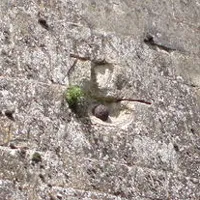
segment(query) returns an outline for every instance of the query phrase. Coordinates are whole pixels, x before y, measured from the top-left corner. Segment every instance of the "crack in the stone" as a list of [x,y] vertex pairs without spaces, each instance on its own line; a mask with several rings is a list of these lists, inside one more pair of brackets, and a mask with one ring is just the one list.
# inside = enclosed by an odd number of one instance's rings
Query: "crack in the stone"
[[[197,55],[198,57],[200,56],[196,53],[190,52],[172,48],[170,47],[166,47],[168,46],[158,44],[154,42],[155,44],[150,47],[155,50],[156,49],[156,45],[159,49],[165,50],[167,52],[171,52],[175,51],[181,54],[188,55]],[[102,34],[103,36],[104,34],[101,29],[95,29],[93,28],[92,30],[91,27],[76,23],[72,22],[66,21],[67,24],[71,24],[82,28],[85,29],[89,29],[91,33],[91,30],[94,32],[97,32]],[[179,23],[185,24],[189,26],[189,25],[194,27],[194,25],[189,24],[179,20],[175,19],[173,19],[174,22]],[[61,45],[61,46],[65,46],[63,44],[58,38],[56,33],[53,34],[56,39],[57,40],[58,40]],[[122,34],[124,35],[119,34],[119,36],[128,37],[132,36],[132,34]],[[116,34],[116,32],[112,31],[107,31],[108,36],[109,34],[113,35],[111,34]],[[81,57],[79,58],[84,60],[85,59],[90,57]],[[196,26],[195,31],[199,31],[199,27],[197,27]],[[61,21],[56,21],[58,22],[62,22],[65,20],[59,20]],[[148,38],[147,38],[143,39],[146,40],[147,39],[147,44],[148,43]],[[146,43],[145,41],[144,42]],[[113,48],[113,45],[112,46]]]
[[38,19],[38,23],[45,29],[48,30],[50,29],[49,25],[48,25],[46,20],[42,18]]
[[127,101],[137,102],[142,103],[149,105],[153,104],[152,103],[148,101],[144,100],[137,99],[125,98],[119,98],[121,99],[117,99],[116,102]]
[[173,52],[174,51],[180,51],[180,50],[166,46],[166,45],[159,44],[155,41],[153,36],[149,34],[147,34],[144,40],[145,45],[146,44],[152,49],[156,50],[156,47],[160,49],[161,50],[163,50],[169,53]]
[[200,89],[200,86],[197,85],[192,83],[184,83],[178,82],[178,83],[189,86],[189,87],[193,88]]
[[75,58],[82,61],[91,61],[91,58],[86,56],[81,56],[77,54],[74,54],[70,53],[70,57]]
[[81,56],[77,54],[70,53],[70,57],[75,58],[77,59],[75,60],[79,60],[84,62],[85,61],[89,61],[97,65],[111,64],[112,63],[108,63],[105,59],[93,59],[88,56]]

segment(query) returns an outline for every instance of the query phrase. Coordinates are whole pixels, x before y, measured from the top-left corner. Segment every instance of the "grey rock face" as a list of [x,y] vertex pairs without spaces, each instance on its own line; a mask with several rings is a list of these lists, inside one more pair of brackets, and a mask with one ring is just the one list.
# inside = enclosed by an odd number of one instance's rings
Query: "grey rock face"
[[[199,32],[200,4],[198,0],[179,0],[175,1],[163,0],[103,0],[99,1],[91,0],[22,0],[18,1],[6,0],[0,0],[0,166],[0,199],[6,200],[48,200],[57,199],[76,200],[80,199],[89,200],[150,200],[154,199],[171,200],[199,200],[200,192],[200,89],[200,36]],[[71,111],[64,98],[63,94],[69,85],[78,85],[85,90],[88,95],[88,110],[79,118]],[[89,108],[103,100],[109,111],[109,118],[106,122],[98,119],[92,114]],[[140,99],[152,104],[125,101],[117,102],[108,101],[115,99]],[[36,151],[40,156],[33,156]]]

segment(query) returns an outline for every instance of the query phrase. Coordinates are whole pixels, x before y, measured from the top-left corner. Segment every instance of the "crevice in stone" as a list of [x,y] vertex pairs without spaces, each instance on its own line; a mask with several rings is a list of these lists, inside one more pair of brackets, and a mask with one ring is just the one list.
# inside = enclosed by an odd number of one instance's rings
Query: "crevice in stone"
[[190,87],[199,89],[200,87],[198,85],[191,83],[180,83],[186,85]]
[[14,114],[14,110],[6,110],[5,112],[5,116],[10,119],[10,120],[15,121],[13,114]]
[[75,58],[82,61],[91,61],[90,57],[85,56],[81,56],[77,54],[72,54],[71,52],[70,57]]
[[123,98],[125,99],[122,98],[118,98],[120,99],[116,99],[116,102],[123,101],[129,101],[143,103],[149,105],[153,104],[152,103],[148,101],[139,99]]
[[100,59],[96,58],[98,59],[93,58],[93,59],[89,56],[81,56],[77,54],[70,53],[70,57],[75,58],[81,61],[91,61],[92,63],[96,65],[101,65],[110,64],[112,63],[108,63],[105,59]]
[[49,30],[50,30],[50,29],[49,25],[48,25],[46,20],[42,18],[40,18],[39,17],[38,22],[44,29]]
[[163,50],[169,53],[173,52],[174,51],[178,51],[177,49],[169,47],[165,45],[159,44],[155,41],[154,37],[150,34],[147,34],[144,40],[144,43],[148,45],[151,49],[156,50],[156,48],[161,49],[159,50]]

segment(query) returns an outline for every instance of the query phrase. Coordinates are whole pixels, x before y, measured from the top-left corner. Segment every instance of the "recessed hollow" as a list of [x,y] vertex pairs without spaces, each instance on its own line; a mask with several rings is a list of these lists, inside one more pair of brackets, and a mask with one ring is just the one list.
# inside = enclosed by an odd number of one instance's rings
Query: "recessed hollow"
[[134,116],[133,114],[134,106],[132,102],[113,102],[111,103],[104,103],[104,104],[109,110],[109,115],[107,120],[105,121],[103,121],[94,115],[94,108],[100,104],[96,103],[95,103],[90,106],[88,112],[92,122],[100,124],[111,125],[126,125],[133,121]]

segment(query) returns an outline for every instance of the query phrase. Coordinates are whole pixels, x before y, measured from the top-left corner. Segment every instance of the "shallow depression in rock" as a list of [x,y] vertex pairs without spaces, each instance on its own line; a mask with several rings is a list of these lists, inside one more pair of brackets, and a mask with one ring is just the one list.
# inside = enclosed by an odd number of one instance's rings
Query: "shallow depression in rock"
[[96,103],[92,104],[89,108],[89,115],[92,121],[92,122],[101,124],[110,125],[126,125],[132,122],[134,118],[134,104],[131,102],[115,102],[111,103],[104,103],[103,105],[108,108],[108,109],[109,114],[107,120],[102,120],[99,118],[95,116],[94,109],[95,108],[101,104]]

